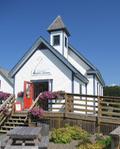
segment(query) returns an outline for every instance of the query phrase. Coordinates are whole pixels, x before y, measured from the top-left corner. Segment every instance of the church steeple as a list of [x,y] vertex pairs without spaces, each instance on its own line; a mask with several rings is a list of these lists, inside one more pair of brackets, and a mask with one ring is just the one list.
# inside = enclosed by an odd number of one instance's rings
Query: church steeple
[[52,23],[48,28],[48,32],[50,33],[50,44],[64,56],[67,58],[68,56],[68,38],[70,35],[70,34],[67,28],[63,22],[61,17],[59,15]]
[[57,31],[61,30],[65,31],[68,36],[70,36],[70,34],[67,28],[63,22],[61,16],[57,16],[57,17],[48,28],[48,31],[49,33],[53,31]]

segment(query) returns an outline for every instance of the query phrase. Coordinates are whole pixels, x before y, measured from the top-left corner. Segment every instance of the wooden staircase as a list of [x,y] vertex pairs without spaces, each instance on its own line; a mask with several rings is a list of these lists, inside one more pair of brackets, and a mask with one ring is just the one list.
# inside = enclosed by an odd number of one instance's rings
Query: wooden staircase
[[6,133],[10,130],[17,126],[28,126],[28,124],[27,113],[21,113],[23,112],[19,113],[15,113],[11,114],[12,115],[8,118],[7,119],[3,124],[4,125],[1,125],[0,129],[0,133]]
[[[17,126],[29,126],[29,125],[31,121],[31,120],[28,116],[29,111],[33,108],[34,108],[34,105],[35,107],[39,99],[39,96],[36,98],[31,106],[28,110],[28,111],[24,111],[15,113],[14,111],[15,99],[13,95],[11,95],[0,107],[0,133],[6,133],[10,130]],[[4,114],[3,108],[4,110],[4,108],[7,109],[8,113],[9,111],[9,116]]]
[[24,111],[16,113],[14,111],[15,100],[14,95],[12,95],[1,105],[0,106],[0,133],[5,133],[17,126],[28,126],[28,111]]

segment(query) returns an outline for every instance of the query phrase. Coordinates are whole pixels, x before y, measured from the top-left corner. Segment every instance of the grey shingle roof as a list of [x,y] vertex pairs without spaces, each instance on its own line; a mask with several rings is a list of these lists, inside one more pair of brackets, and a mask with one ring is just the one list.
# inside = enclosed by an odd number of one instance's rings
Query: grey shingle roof
[[70,34],[67,28],[62,20],[62,19],[59,15],[52,23],[48,28],[48,32],[59,30],[64,30],[69,36]]
[[82,81],[85,83],[89,83],[88,82],[87,78],[80,73],[68,60],[55,49],[44,39],[41,37],[33,44],[33,45],[25,54],[13,68],[10,72],[11,73],[9,73],[11,77],[15,77],[14,76],[20,69],[31,56],[40,46],[40,45],[44,44],[46,47],[47,48],[63,63],[74,73],[76,77],[77,77]]
[[13,80],[9,75],[9,71],[1,67],[0,68],[0,76],[1,74],[3,78],[4,76],[4,78],[13,88]]

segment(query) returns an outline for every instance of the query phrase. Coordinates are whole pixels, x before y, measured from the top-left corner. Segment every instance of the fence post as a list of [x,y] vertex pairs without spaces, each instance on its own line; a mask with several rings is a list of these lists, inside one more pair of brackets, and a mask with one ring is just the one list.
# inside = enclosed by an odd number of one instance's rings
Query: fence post
[[85,113],[87,116],[87,97],[85,97]]
[[67,104],[68,100],[68,96],[66,92],[65,95],[65,116],[68,111],[68,106]]
[[98,117],[97,121],[98,127],[98,133],[100,133],[100,124],[101,112],[101,97],[99,95],[98,100]]

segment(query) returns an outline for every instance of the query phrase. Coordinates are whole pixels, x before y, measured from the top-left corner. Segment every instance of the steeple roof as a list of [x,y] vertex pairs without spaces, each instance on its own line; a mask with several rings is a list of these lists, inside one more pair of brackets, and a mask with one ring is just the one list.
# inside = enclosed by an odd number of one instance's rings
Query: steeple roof
[[50,32],[59,30],[63,30],[68,34],[66,35],[70,36],[70,34],[62,19],[61,16],[58,16],[52,23],[48,28],[48,32]]

